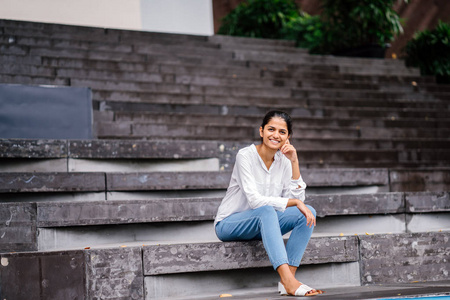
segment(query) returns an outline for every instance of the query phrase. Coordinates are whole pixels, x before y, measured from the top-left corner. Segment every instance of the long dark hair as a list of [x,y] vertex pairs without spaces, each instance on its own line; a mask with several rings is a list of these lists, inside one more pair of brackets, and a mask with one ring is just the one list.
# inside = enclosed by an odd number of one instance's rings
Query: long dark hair
[[292,120],[290,116],[286,113],[282,111],[272,110],[267,113],[264,118],[261,126],[264,130],[265,125],[273,118],[276,117],[282,118],[285,122],[287,126],[289,137],[292,133]]

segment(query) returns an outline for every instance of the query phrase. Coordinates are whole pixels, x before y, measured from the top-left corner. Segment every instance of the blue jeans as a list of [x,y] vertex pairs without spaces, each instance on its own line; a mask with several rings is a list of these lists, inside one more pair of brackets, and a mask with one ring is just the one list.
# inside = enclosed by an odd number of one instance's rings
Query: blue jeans
[[[262,240],[270,261],[275,270],[282,264],[298,267],[313,231],[313,227],[309,228],[306,224],[306,218],[297,207],[289,207],[283,212],[276,211],[272,206],[264,206],[259,208],[249,210],[233,214],[224,219],[217,224],[215,229],[217,237],[222,241],[255,240]],[[282,236],[292,230],[292,232],[285,247]],[[315,217],[316,213],[313,207],[307,205]]]

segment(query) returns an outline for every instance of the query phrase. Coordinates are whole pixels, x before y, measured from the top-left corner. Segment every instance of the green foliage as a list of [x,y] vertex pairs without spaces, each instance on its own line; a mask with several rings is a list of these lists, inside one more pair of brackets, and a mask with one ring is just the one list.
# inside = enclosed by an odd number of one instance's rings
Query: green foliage
[[311,53],[327,54],[348,48],[376,44],[384,47],[386,43],[392,41],[396,35],[403,33],[401,21],[398,15],[393,9],[393,5],[396,0],[322,0],[323,8],[322,16],[313,16],[300,12],[293,0],[247,0],[238,5],[232,12],[223,19],[222,25],[218,32],[220,34],[237,36],[295,40],[299,47],[308,48]]
[[282,30],[281,33],[284,39],[295,40],[298,47],[311,49],[315,49],[319,47],[323,38],[323,25],[321,21],[319,16],[311,16],[305,12],[301,12],[299,17],[291,19],[285,26]]
[[396,35],[403,33],[403,30],[399,16],[393,9],[393,5],[396,0],[323,0],[323,6],[324,38],[318,52],[328,53],[339,50],[364,45],[372,45],[377,44],[384,47],[386,43],[392,41]]
[[426,30],[416,33],[413,39],[409,41],[403,50],[406,54],[406,58],[405,61],[407,66],[419,67],[423,75],[437,75],[439,81],[450,83],[450,24],[439,21],[439,22],[436,28],[432,30]]
[[223,20],[222,25],[218,32],[220,34],[236,36],[251,37],[278,39],[282,39],[283,35],[281,31],[286,24],[299,16],[298,8],[293,0],[249,0],[241,3],[229,14]]

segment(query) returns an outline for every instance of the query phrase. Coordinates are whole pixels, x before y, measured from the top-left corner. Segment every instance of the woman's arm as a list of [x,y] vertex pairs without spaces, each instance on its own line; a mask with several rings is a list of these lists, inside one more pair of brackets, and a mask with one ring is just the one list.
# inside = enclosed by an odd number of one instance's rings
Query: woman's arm
[[285,144],[281,147],[281,152],[291,161],[292,169],[292,179],[297,181],[300,177],[299,163],[297,155],[297,151],[294,146],[290,144],[289,139],[288,139]]
[[294,146],[290,144],[289,140],[287,140],[280,150],[285,156],[285,157],[289,159],[291,166],[288,171],[290,173],[285,175],[291,178],[289,184],[287,181],[283,190],[283,196],[290,198],[298,199],[304,201],[305,197],[305,193],[306,185],[302,179],[299,168],[299,163],[297,155],[297,151]]

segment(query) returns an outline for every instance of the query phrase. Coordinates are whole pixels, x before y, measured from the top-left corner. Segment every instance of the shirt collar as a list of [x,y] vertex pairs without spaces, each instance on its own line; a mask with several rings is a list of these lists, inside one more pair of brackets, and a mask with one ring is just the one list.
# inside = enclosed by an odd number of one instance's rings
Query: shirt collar
[[274,164],[280,160],[282,155],[281,151],[279,150],[275,153],[274,160],[274,161],[271,166],[271,168],[268,170],[264,162],[260,156],[256,148],[256,146],[257,145],[253,144],[252,145],[253,150],[257,156],[263,170],[269,173],[270,173],[270,169],[271,169],[273,168]]

